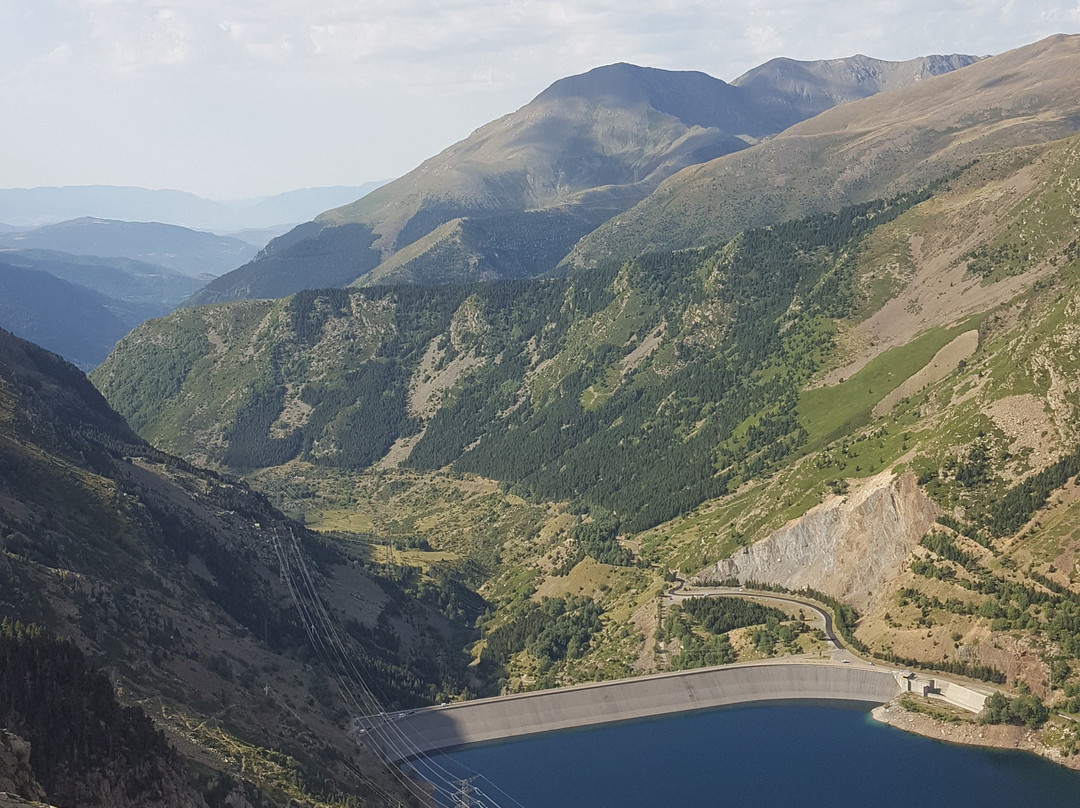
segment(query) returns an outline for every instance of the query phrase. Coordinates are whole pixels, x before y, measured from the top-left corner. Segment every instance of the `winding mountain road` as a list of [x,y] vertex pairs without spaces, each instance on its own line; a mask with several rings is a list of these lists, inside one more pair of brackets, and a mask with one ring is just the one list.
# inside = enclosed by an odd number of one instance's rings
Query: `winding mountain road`
[[666,602],[674,604],[697,597],[730,597],[792,605],[811,610],[820,618],[824,634],[835,652],[843,652],[853,661],[862,661],[848,651],[834,631],[834,624],[832,612],[814,601],[791,594],[782,594],[739,587],[691,587],[680,581],[680,585],[669,591],[665,598]]

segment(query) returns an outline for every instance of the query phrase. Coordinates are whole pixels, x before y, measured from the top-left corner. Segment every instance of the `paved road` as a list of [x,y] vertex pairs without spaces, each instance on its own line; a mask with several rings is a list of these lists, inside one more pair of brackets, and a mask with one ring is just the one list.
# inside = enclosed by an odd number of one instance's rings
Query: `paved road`
[[809,611],[809,622],[821,625],[830,648],[827,658],[806,654],[710,668],[676,672],[463,702],[367,718],[361,722],[372,730],[356,736],[396,761],[419,752],[566,728],[753,701],[800,698],[859,700],[884,703],[900,692],[898,681],[890,668],[878,667],[849,653],[835,633],[831,610],[801,596],[731,587],[689,587],[681,584],[665,596],[666,602],[677,603],[692,597],[742,597]]
[[813,610],[823,621],[823,630],[827,638],[836,649],[843,649],[844,645],[834,632],[833,617],[832,612],[813,601],[795,595],[781,594],[758,590],[751,590],[735,587],[693,587],[684,585],[669,592],[666,597],[667,602],[676,603],[695,597],[732,597],[797,605],[802,608]]
[[[874,668],[874,663],[865,660],[851,652],[835,632],[832,612],[815,601],[794,594],[780,593],[736,587],[694,587],[681,583],[665,595],[665,601],[669,603],[677,603],[693,597],[735,597],[798,606],[812,611],[819,620],[827,641],[830,646],[829,655],[832,660],[847,664],[862,664]],[[792,660],[792,656],[782,658]]]

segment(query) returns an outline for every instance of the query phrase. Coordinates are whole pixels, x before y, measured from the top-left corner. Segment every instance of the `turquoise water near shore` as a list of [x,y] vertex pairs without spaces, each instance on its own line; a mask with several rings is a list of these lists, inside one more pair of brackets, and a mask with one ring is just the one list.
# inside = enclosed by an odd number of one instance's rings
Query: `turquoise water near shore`
[[694,806],[739,806],[743,808],[1013,808],[1080,808],[1080,774],[1029,754],[947,744],[882,725],[872,719],[867,704],[828,702],[785,702],[708,711],[525,738],[501,744],[461,749],[436,758],[457,777],[482,776],[473,782],[503,806],[534,808]]

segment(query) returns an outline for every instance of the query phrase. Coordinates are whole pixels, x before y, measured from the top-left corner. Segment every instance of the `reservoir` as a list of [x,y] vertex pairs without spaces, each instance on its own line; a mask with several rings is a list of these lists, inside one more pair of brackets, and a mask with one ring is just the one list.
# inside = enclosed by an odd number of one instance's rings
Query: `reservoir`
[[1053,808],[1080,807],[1080,774],[1029,754],[946,744],[874,722],[865,703],[797,701],[761,703],[534,736],[491,745],[460,749],[433,758],[455,778],[469,778],[501,807],[568,808],[591,806],[652,808],[681,805],[703,808],[736,805],[748,808],[866,808]]

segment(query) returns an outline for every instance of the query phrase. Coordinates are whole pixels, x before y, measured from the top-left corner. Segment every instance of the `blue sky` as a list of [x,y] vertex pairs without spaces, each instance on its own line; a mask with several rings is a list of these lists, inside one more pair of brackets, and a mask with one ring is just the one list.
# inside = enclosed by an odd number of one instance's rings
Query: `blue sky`
[[400,175],[488,121],[522,106],[556,79],[620,60],[665,69],[697,69],[727,81],[772,57],[818,59],[863,54],[897,61],[931,53],[996,54],[1055,33],[1080,32],[1080,0],[1057,2],[998,0],[884,0],[693,2],[686,0],[581,0],[577,2],[481,0],[0,0],[0,103],[6,123],[0,131],[0,187],[95,184],[177,188],[224,200],[320,185],[353,184]]

